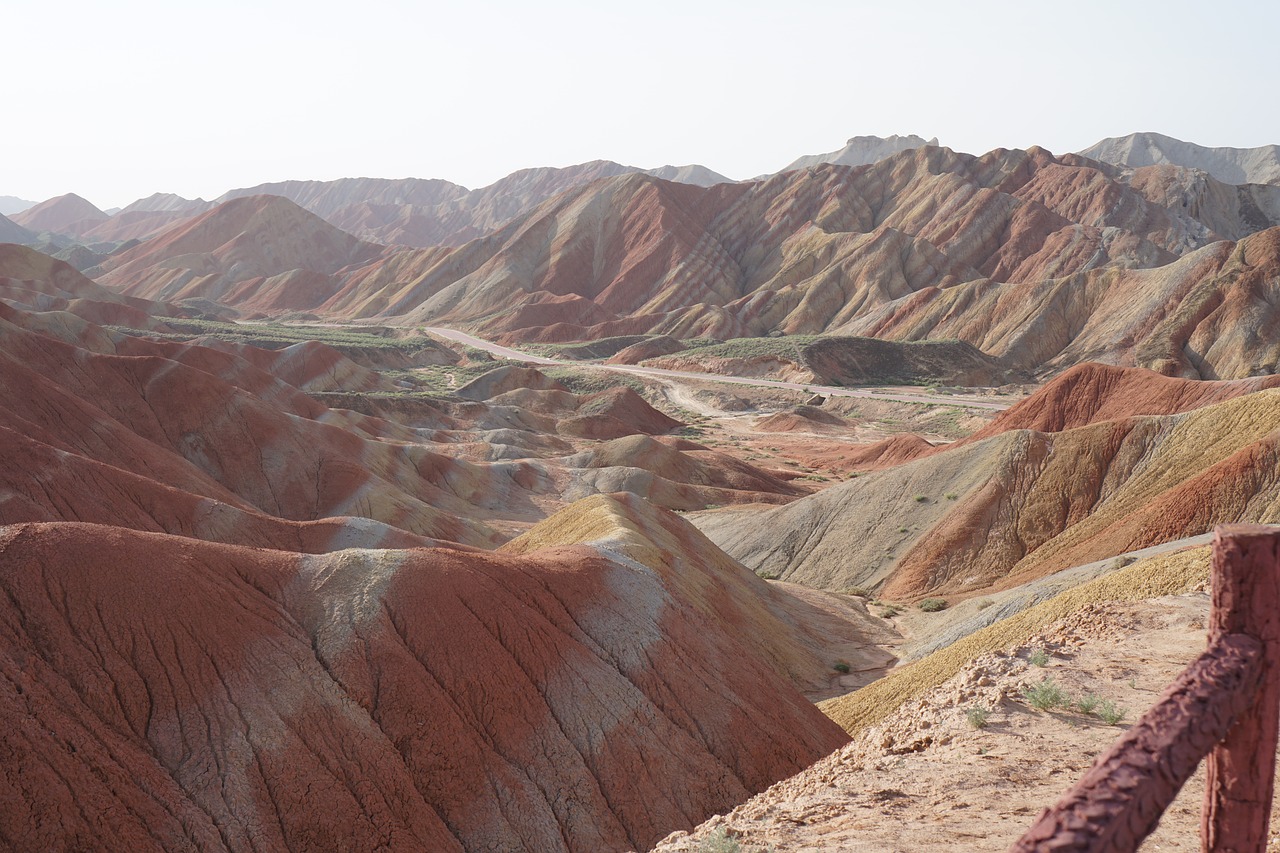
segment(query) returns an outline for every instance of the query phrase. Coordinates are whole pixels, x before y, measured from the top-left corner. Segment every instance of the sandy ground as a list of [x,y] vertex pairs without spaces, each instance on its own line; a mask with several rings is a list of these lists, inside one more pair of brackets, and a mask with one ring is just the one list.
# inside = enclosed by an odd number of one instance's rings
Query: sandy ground
[[[1204,648],[1208,596],[1196,594],[1130,604],[1094,605],[1054,626],[1025,646],[978,659],[924,700],[906,705],[881,725],[862,733],[852,744],[724,815],[713,818],[690,835],[676,833],[654,849],[665,851],[701,851],[717,849],[712,840],[717,832],[737,840],[741,851],[1003,851],[1091,765],[1092,761],[1150,706],[1169,682]],[[1199,815],[1204,782],[1202,769],[1187,783],[1142,851],[1199,851]],[[1046,712],[1032,708],[1024,691],[1048,678],[1075,702],[1090,695],[1125,712],[1116,726],[1072,707]],[[975,707],[987,711],[982,729],[969,722]],[[1042,667],[1031,661],[1041,648],[1049,658]],[[1275,837],[1267,849],[1280,850]]]

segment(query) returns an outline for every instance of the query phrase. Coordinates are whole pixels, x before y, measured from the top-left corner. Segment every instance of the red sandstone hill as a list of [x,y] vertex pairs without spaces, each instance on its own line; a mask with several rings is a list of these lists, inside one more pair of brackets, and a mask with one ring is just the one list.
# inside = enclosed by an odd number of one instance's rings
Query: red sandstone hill
[[[748,465],[728,480],[699,473],[675,478],[635,476],[646,460],[620,456],[610,465],[570,465],[561,460],[579,448],[558,436],[595,440],[669,431],[679,425],[625,387],[583,397],[546,386],[565,400],[538,400],[539,373],[501,369],[473,384],[495,400],[453,404],[453,419],[436,409],[428,425],[403,419],[393,405],[364,414],[327,408],[299,391],[304,389],[341,405],[355,392],[395,391],[384,379],[315,341],[271,352],[248,346],[151,341],[111,332],[61,312],[33,312],[0,306],[0,375],[8,387],[27,389],[12,400],[0,423],[31,442],[23,451],[48,463],[58,451],[76,456],[42,473],[27,463],[0,475],[12,493],[0,512],[0,521],[83,520],[253,544],[295,542],[302,532],[284,522],[313,522],[341,515],[370,518],[368,541],[398,541],[387,527],[400,527],[407,535],[490,545],[504,538],[484,523],[485,518],[507,530],[536,521],[565,500],[628,487],[664,506],[689,510],[710,504],[786,500],[802,492]],[[0,255],[0,268],[46,276],[33,282],[40,294],[66,287],[103,290],[69,268],[21,247]],[[351,542],[342,522],[325,522],[335,542]],[[325,536],[311,531],[306,549],[324,548]],[[112,298],[145,306],[152,304],[103,291]],[[689,455],[686,468],[700,472],[704,465]],[[167,489],[186,493],[163,501]]]
[[10,217],[12,221],[29,230],[36,232],[48,232],[70,236],[79,236],[110,217],[85,199],[74,193],[69,193],[49,199]]
[[1069,369],[1033,394],[999,415],[992,423],[965,441],[973,441],[1017,429],[1029,429],[1045,432],[1056,432],[1102,421],[1146,415],[1170,415],[1189,411],[1265,389],[1280,387],[1280,376],[1270,375],[1230,381],[1198,381],[1167,377],[1140,369],[1128,369],[1094,363],[1088,363]]
[[287,200],[276,196],[254,196],[230,201],[192,219],[182,221],[145,242],[102,263],[102,282],[129,294],[171,301],[182,299],[210,299],[242,310],[285,310],[297,307],[310,307],[325,300],[336,286],[331,276],[347,266],[376,257],[383,247],[366,243],[334,227]]
[[[10,690],[0,691],[0,744],[12,786],[0,815],[0,838],[16,849],[67,850],[111,844],[132,850],[205,849],[322,849],[619,851],[646,848],[674,829],[687,828],[808,765],[848,739],[794,687],[813,638],[792,623],[780,596],[732,562],[683,557],[644,538],[653,519],[615,502],[615,522],[578,510],[572,515],[605,537],[601,542],[495,555],[446,549],[354,550],[308,556],[81,524],[28,524],[0,528],[0,634],[8,651],[0,659]],[[658,542],[675,541],[697,554],[698,535],[669,516],[654,531]],[[573,540],[561,521],[549,537]]]

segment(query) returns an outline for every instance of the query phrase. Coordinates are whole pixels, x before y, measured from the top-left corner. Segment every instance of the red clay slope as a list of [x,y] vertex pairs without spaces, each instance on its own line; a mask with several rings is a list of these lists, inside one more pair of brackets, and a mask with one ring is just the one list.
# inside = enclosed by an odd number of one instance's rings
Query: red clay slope
[[443,550],[351,551],[304,556],[65,522],[0,527],[0,753],[0,844],[24,850],[122,849],[599,851],[645,849],[673,829],[686,828],[807,765],[848,739],[770,665],[741,652],[760,625],[723,596],[688,597],[690,585],[711,591],[740,582],[686,562],[682,579],[660,561],[650,567],[582,545],[512,556]]

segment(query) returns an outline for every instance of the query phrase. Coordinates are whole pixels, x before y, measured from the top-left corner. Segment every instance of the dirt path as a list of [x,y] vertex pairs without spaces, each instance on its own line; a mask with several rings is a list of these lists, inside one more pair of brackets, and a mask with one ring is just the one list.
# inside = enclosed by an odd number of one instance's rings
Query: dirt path
[[628,365],[585,364],[569,360],[549,358],[526,353],[487,341],[466,333],[441,327],[427,327],[427,332],[453,341],[485,350],[499,357],[547,366],[569,366],[660,378],[706,381],[728,384],[816,393],[826,396],[876,399],[919,404],[935,404],[994,410],[1006,409],[1013,403],[979,398],[963,395],[936,395],[909,393],[900,389],[848,388],[747,377],[742,377]]
[[[981,657],[923,700],[912,702],[838,752],[721,817],[712,818],[691,836],[675,836],[655,849],[669,853],[697,851],[708,837],[721,832],[739,840],[743,853],[761,850],[846,853],[879,851],[1003,851],[1020,835],[1044,807],[1055,801],[1127,727],[1155,702],[1160,693],[1204,647],[1208,596],[1196,594],[1135,603],[1092,605],[1012,653]],[[1188,782],[1142,851],[1199,851],[1199,809],[1204,785],[1202,769]],[[1099,702],[1092,713],[1082,713],[1076,703],[1044,711],[1033,708],[1025,691],[1043,684],[1047,678],[1075,703],[1092,695]],[[1116,726],[1101,718],[1106,701],[1125,714]],[[969,721],[975,707],[986,712],[980,729]],[[1042,649],[1049,655],[1043,666],[1033,664],[1032,653]]]

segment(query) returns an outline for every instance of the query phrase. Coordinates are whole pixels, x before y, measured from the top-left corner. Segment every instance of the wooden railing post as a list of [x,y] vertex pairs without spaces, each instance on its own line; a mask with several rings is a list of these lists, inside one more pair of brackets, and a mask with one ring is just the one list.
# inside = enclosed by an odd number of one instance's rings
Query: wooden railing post
[[1202,850],[1208,853],[1251,853],[1265,850],[1275,780],[1277,736],[1280,725],[1280,534],[1269,528],[1252,525],[1224,525],[1216,529],[1213,557],[1213,597],[1209,630],[1209,644],[1229,634],[1244,634],[1259,640],[1263,646],[1262,671],[1257,695],[1208,758],[1206,791],[1202,817]]
[[1280,729],[1280,530],[1253,525],[1226,525],[1216,529],[1213,557],[1213,597],[1208,648],[1166,689],[1154,706],[1106,752],[1052,808],[1045,809],[1009,853],[1133,853],[1155,827],[1167,806],[1203,759],[1208,758],[1206,795],[1202,817],[1202,850],[1206,853],[1264,853],[1275,778],[1277,736]]

